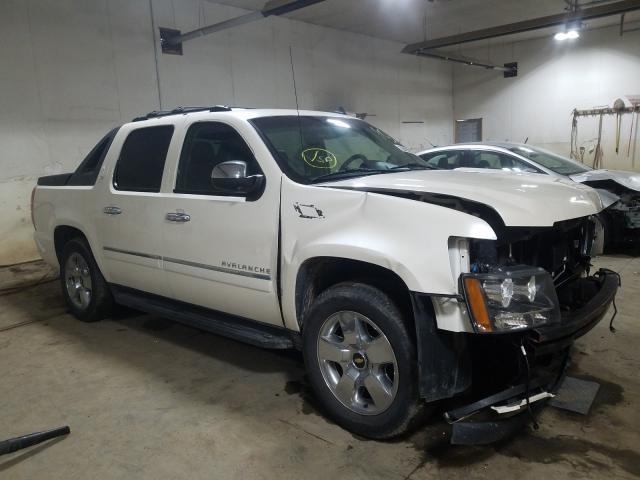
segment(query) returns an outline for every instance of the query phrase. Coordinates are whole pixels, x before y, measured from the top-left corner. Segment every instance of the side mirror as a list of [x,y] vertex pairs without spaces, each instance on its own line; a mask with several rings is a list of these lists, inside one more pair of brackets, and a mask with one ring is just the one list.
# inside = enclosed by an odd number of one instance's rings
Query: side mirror
[[239,160],[231,160],[233,161],[222,162],[214,167],[211,174],[211,184],[214,191],[227,194],[235,194],[241,196],[249,194],[259,189],[263,185],[264,179],[264,175],[255,175],[247,176],[247,163]]

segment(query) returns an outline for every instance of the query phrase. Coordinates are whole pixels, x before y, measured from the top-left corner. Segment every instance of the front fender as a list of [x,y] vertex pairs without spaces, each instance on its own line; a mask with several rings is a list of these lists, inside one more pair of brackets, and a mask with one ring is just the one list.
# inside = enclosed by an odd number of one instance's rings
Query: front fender
[[285,322],[289,328],[297,329],[294,294],[297,273],[301,265],[310,258],[326,256],[350,259],[371,263],[390,270],[397,274],[411,291],[445,295],[457,295],[457,275],[454,279],[449,253],[449,237],[496,239],[495,233],[485,221],[477,217],[444,207],[384,194],[301,185],[285,180],[283,184],[281,212],[282,231],[281,248],[283,299]]

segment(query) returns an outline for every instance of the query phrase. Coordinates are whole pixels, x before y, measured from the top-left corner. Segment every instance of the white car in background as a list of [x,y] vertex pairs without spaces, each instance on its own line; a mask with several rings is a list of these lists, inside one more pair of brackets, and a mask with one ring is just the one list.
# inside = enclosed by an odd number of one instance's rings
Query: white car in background
[[468,143],[438,147],[417,153],[432,166],[442,169],[489,169],[544,174],[560,177],[566,177],[594,188],[599,192],[606,209],[599,216],[604,226],[606,247],[625,244],[637,244],[640,239],[640,173],[605,169],[595,170],[588,166],[544,149],[526,144],[503,142],[484,142],[482,143]]

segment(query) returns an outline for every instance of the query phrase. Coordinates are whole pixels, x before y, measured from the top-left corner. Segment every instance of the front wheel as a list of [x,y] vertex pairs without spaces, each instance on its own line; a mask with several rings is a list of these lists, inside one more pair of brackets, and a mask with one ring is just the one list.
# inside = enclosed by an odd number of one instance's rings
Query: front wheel
[[366,437],[380,439],[396,436],[405,432],[413,425],[423,409],[417,390],[417,360],[414,343],[407,323],[398,309],[387,295],[373,287],[362,283],[346,282],[331,287],[321,294],[311,308],[303,329],[303,351],[311,385],[329,416],[342,426],[355,433]]

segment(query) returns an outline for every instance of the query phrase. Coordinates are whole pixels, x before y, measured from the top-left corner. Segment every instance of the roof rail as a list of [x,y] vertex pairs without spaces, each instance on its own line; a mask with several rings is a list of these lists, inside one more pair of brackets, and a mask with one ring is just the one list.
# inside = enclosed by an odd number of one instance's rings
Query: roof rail
[[174,109],[170,110],[166,110],[154,111],[150,112],[145,115],[134,118],[132,121],[135,122],[147,120],[153,118],[157,118],[174,115],[182,114],[205,111],[214,112],[220,112],[231,111],[231,107],[227,106],[219,105],[214,106],[200,107],[178,107]]

